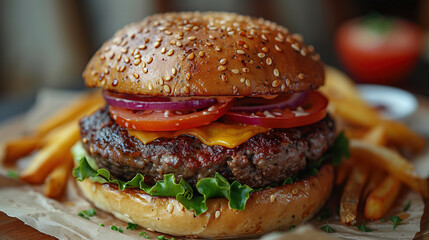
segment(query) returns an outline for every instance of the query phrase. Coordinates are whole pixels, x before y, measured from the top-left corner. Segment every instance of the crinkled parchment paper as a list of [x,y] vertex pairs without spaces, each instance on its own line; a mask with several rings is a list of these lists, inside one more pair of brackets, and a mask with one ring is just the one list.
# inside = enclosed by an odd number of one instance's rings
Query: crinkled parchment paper
[[[88,220],[76,215],[80,211],[94,207],[80,195],[73,180],[70,179],[64,199],[56,200],[46,198],[40,192],[40,187],[30,186],[13,179],[3,177],[8,171],[0,167],[0,210],[10,216],[18,218],[27,224],[45,233],[61,239],[135,239],[143,229],[135,230],[126,230],[127,223],[117,220],[111,215],[98,210],[96,215]],[[421,197],[413,191],[404,190],[394,207],[387,216],[401,215],[405,220],[393,230],[392,224],[388,219],[384,222],[380,221],[367,222],[366,226],[375,231],[369,232],[362,232],[355,227],[341,225],[336,210],[338,203],[328,203],[326,207],[330,210],[332,217],[321,221],[314,219],[307,225],[299,227],[291,233],[275,233],[264,236],[263,239],[330,239],[334,238],[351,239],[412,239],[420,229],[420,223],[424,209],[424,203]],[[27,115],[15,118],[0,125],[0,142],[29,130],[44,118],[58,109],[77,96],[77,93],[46,89],[41,91],[34,107]],[[418,129],[426,127],[422,119],[429,119],[429,112],[424,112],[414,117],[418,131],[428,136],[427,129]],[[425,154],[418,159],[419,174],[429,174],[429,154]],[[327,234],[317,230],[327,222],[336,232]],[[412,203],[410,209],[404,214],[401,207],[410,199]],[[113,225],[120,226],[125,232],[120,233],[109,228]],[[149,232],[145,230],[151,238],[162,234]],[[17,166],[21,168],[25,165],[25,161]],[[105,227],[99,226],[99,223],[103,223]]]

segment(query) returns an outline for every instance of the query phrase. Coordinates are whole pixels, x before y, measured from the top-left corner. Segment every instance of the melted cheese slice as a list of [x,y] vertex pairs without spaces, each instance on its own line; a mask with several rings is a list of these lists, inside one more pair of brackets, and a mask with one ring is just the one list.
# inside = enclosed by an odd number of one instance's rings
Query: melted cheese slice
[[190,135],[198,138],[202,142],[207,145],[219,145],[224,146],[228,148],[233,148],[248,140],[250,138],[257,134],[269,131],[271,129],[267,128],[254,126],[246,126],[235,124],[229,124],[216,122],[212,122],[211,124],[194,128],[168,132],[159,132],[136,130],[132,129],[128,129],[129,134],[137,138],[145,144],[149,143],[159,138],[173,138],[182,135]]

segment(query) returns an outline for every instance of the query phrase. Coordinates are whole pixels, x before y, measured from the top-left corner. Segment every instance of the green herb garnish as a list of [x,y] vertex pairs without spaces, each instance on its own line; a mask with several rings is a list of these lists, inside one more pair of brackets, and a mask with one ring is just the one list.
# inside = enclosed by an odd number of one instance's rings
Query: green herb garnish
[[127,225],[126,229],[131,230],[137,230],[138,229],[138,225],[134,223],[128,222],[128,227]]
[[146,238],[150,238],[151,237],[147,235],[143,236]]
[[7,176],[11,178],[18,179],[19,177],[16,171],[13,171],[11,170],[7,172]]
[[402,209],[404,212],[408,210],[410,208],[411,204],[411,200],[409,200],[403,207]]
[[96,210],[93,208],[92,208],[88,210],[83,210],[78,213],[78,216],[82,217],[88,220],[89,220],[89,217],[91,217],[95,215],[96,214]]
[[112,225],[111,228],[111,230],[117,231],[121,233],[123,233],[123,231],[121,227],[118,227],[114,225]]
[[142,236],[146,234],[146,233],[147,232],[143,231],[138,235],[141,236]]
[[393,216],[388,219],[393,222],[393,227],[391,228],[395,229],[399,223],[403,221],[403,219],[402,219],[398,216]]
[[99,226],[104,227],[106,226],[102,223],[99,223]]
[[331,215],[329,209],[325,208],[323,208],[319,213],[318,217],[317,215],[317,220],[320,222],[324,220],[329,218]]
[[364,220],[363,220],[361,225],[359,226],[356,225],[356,227],[360,230],[364,232],[369,232],[373,231],[373,230],[369,228],[366,226],[365,226],[364,222],[365,224]]
[[322,230],[328,233],[332,233],[336,231],[335,230],[331,228],[331,227],[327,224],[319,228]]
[[289,232],[293,230],[296,226],[295,225],[291,225],[289,228],[288,232],[289,230]]
[[85,214],[82,213],[82,211],[77,214],[77,215],[88,220],[89,220],[89,216],[88,218]]

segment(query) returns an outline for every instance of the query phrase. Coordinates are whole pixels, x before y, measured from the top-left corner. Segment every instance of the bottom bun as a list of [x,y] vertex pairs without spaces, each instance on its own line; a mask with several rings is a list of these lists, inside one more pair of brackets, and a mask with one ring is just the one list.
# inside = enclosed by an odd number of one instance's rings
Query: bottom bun
[[141,190],[133,189],[126,189],[122,191],[112,184],[101,184],[91,182],[87,179],[78,183],[85,197],[92,201],[99,208],[113,214],[124,221],[133,222],[147,229],[178,236],[213,237],[224,237],[257,235],[275,230],[287,230],[292,225],[297,225],[308,220],[319,211],[331,194],[333,179],[333,166],[325,164],[316,175],[294,183],[251,193],[244,211],[239,211],[229,208],[227,199],[223,198],[210,199],[207,201],[208,211],[198,216],[194,216],[194,211],[187,210],[174,198],[150,196]]

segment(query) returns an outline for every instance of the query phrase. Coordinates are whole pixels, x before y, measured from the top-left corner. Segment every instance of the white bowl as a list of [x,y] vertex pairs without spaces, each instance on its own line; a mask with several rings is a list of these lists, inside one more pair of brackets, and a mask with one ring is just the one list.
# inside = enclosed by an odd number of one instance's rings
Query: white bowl
[[383,116],[389,119],[401,120],[405,120],[414,113],[415,113],[418,107],[418,102],[416,98],[410,93],[404,90],[392,87],[380,85],[366,84],[358,84],[358,88],[362,97],[371,105],[379,109]]

